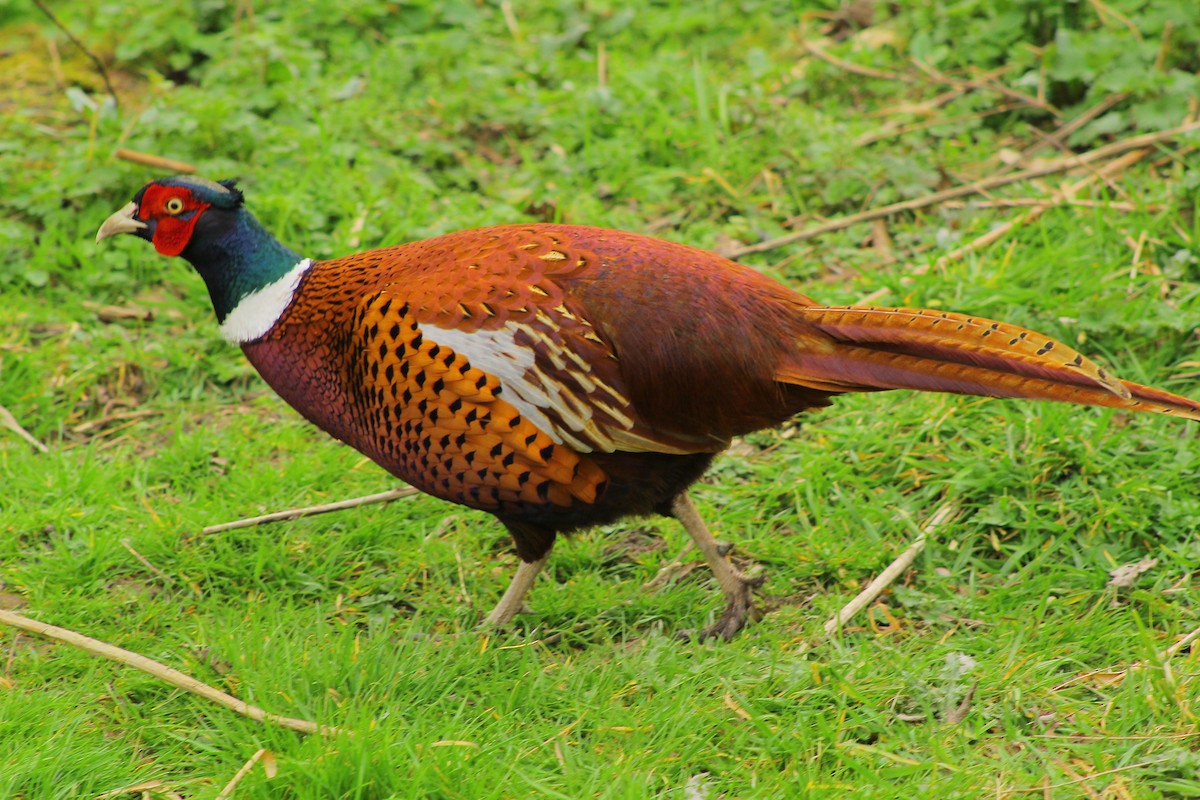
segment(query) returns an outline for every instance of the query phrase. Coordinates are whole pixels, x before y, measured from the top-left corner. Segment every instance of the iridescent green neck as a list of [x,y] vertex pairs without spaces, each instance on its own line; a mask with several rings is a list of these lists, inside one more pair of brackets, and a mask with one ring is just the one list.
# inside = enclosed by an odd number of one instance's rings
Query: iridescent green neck
[[218,321],[222,323],[244,298],[278,281],[290,272],[301,260],[300,256],[282,244],[241,206],[233,209],[210,207],[204,211],[189,244],[180,255],[190,262],[205,281]]

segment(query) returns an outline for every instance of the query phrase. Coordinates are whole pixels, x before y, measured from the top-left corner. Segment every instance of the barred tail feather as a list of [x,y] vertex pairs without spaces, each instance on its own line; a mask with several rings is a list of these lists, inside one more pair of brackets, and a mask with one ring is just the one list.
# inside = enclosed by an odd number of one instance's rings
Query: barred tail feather
[[1123,385],[1130,391],[1132,398],[1131,403],[1128,407],[1135,410],[1172,415],[1190,419],[1200,420],[1200,403],[1187,398],[1154,388],[1130,382],[1124,380]]
[[1006,323],[947,312],[900,308],[848,307],[803,307],[796,309],[805,329],[794,359],[781,366],[776,373],[780,382],[834,392],[910,389],[1000,397],[1050,400],[1168,414],[1200,420],[1200,404],[1167,392],[1118,379],[1077,351],[1044,335]]

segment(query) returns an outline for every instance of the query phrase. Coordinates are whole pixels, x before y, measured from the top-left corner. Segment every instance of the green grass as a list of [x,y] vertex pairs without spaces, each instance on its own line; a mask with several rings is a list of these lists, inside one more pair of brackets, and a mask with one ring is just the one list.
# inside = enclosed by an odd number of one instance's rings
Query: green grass
[[[517,563],[491,517],[423,497],[268,527],[201,536],[206,524],[392,488],[379,468],[310,428],[266,389],[238,353],[220,342],[199,277],[136,241],[94,247],[96,227],[154,173],[111,157],[122,146],[195,163],[208,177],[240,177],[254,212],[296,250],[321,257],[482,224],[545,219],[639,230],[704,247],[760,241],[802,225],[927,193],[1003,169],[999,153],[1025,149],[1115,92],[1129,94],[1067,140],[1075,151],[1182,122],[1196,96],[1200,25],[1181,2],[880,4],[869,20],[838,13],[839,2],[619,3],[551,0],[508,7],[492,2],[94,3],[66,0],[54,10],[107,64],[122,104],[113,109],[92,64],[33,6],[0,6],[0,277],[0,400],[50,451],[42,455],[0,428],[0,605],[150,656],[275,712],[341,726],[344,736],[307,737],[240,718],[142,674],[66,647],[0,630],[0,797],[87,798],[144,781],[161,781],[156,797],[212,798],[260,746],[276,754],[278,776],[256,769],[236,788],[235,798],[582,797],[1200,797],[1200,649],[1163,662],[1158,653],[1200,623],[1200,505],[1195,424],[1098,410],[910,394],[852,396],[783,430],[756,434],[718,462],[695,495],[718,535],[767,571],[765,620],[729,643],[678,643],[720,611],[717,589],[700,569],[653,596],[640,588],[684,543],[673,522],[638,519],[562,541],[515,631],[490,635],[475,631]],[[887,220],[891,251],[872,246],[868,224],[745,259],[829,304],[887,289],[881,302],[969,311],[1044,330],[1100,358],[1122,376],[1199,397],[1200,229],[1194,212],[1200,173],[1194,138],[1171,143],[1084,198],[1100,205],[1060,206],[968,259],[913,273],[1023,210],[944,206]],[[947,86],[855,76],[805,54],[808,41],[859,67],[917,75],[914,58],[958,78],[1004,67],[1003,85],[1054,104],[1062,117],[1026,105],[981,117],[1006,100],[992,91],[965,91],[927,114],[916,109]],[[947,500],[963,509],[875,607],[830,639],[822,623],[911,542],[917,525]],[[1158,561],[1127,590],[1106,587],[1110,569],[1151,557]],[[151,322],[102,322],[96,303],[153,310]],[[997,192],[997,198],[1048,197],[1058,177]],[[858,137],[925,121],[938,123],[858,146]],[[964,720],[947,720],[974,687]]]

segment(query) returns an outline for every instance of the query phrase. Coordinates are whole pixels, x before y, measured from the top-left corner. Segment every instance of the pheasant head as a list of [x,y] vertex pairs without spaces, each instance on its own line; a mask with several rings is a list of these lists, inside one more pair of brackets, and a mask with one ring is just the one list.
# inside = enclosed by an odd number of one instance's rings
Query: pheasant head
[[244,301],[287,279],[303,261],[265,229],[244,206],[242,193],[231,180],[216,182],[193,176],[176,176],[152,181],[135,194],[132,201],[107,219],[97,233],[97,242],[118,234],[131,234],[150,241],[161,255],[181,256],[193,266],[205,281],[218,320],[229,339],[246,340],[242,334],[229,335],[225,325]]

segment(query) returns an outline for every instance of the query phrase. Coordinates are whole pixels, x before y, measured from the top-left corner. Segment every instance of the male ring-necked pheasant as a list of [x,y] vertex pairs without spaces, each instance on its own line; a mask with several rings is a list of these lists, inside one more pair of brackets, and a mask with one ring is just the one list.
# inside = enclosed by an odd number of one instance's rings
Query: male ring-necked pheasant
[[252,217],[234,183],[176,176],[151,182],[101,226],[96,241],[124,232],[146,239],[163,255],[185,257],[207,284],[223,337],[238,344],[269,385],[313,424],[359,450],[398,477],[436,497],[493,513],[511,533],[521,565],[487,622],[501,625],[514,617],[558,534],[632,515],[655,513],[678,518],[704,555],[724,593],[727,608],[706,635],[732,636],[751,616],[753,580],[724,557],[685,492],[733,437],[780,423],[843,392],[908,389],[1070,402],[1200,418],[1200,402],[1118,379],[1061,342],[1013,325],[946,312],[903,308],[825,307],[744,266],[698,249],[616,230],[553,224],[511,225],[470,230],[329,260],[302,258],[279,242]]

